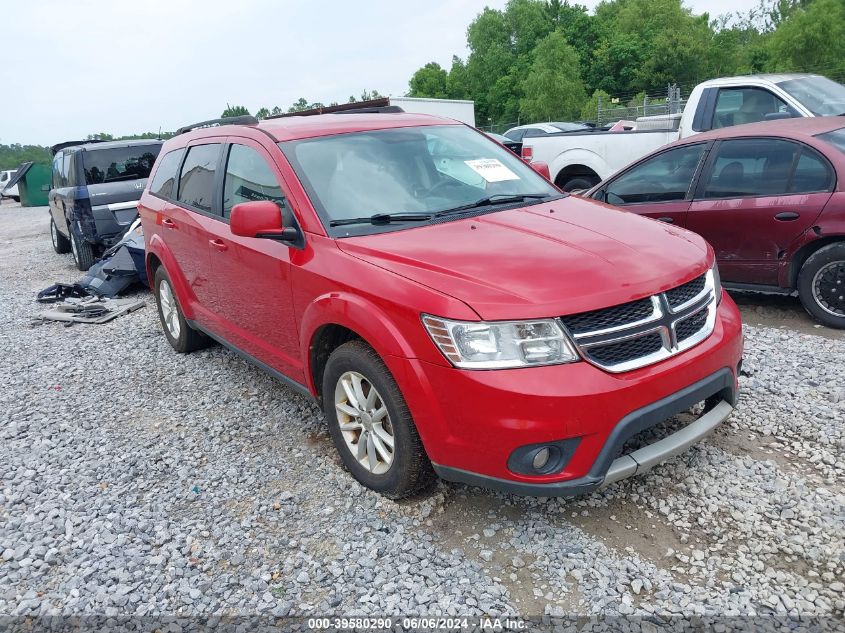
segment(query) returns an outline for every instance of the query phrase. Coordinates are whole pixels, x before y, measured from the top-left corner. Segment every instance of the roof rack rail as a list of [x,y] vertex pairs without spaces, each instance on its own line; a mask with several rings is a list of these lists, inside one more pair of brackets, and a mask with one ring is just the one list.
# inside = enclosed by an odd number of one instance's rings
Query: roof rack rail
[[240,116],[218,118],[199,122],[186,126],[180,127],[175,134],[179,135],[196,129],[218,125],[244,125],[253,126],[259,123],[258,119],[250,115],[244,115]]
[[323,106],[302,111],[285,113],[270,116],[266,119],[273,119],[297,116],[309,116],[334,113],[351,114],[374,113],[401,113],[405,111],[400,107],[395,105],[390,105],[388,97],[331,106]]
[[53,156],[58,152],[68,147],[80,146],[88,144],[100,143],[106,141],[103,139],[89,139],[87,140],[69,141],[58,143],[54,145],[49,148]]

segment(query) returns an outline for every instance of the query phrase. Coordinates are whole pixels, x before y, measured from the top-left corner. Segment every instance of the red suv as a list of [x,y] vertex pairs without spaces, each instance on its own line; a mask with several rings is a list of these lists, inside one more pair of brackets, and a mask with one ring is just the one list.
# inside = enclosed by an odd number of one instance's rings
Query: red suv
[[845,119],[841,116],[779,120],[714,130],[665,146],[591,189],[585,196],[700,233],[714,248],[725,287],[787,294],[797,291],[806,310],[819,321],[831,327],[845,328]]
[[[740,318],[734,302],[722,294],[712,249],[698,235],[562,193],[508,150],[471,127],[438,117],[400,113],[360,112],[255,120],[215,121],[184,129],[163,147],[140,207],[147,247],[147,266],[166,338],[178,352],[190,352],[214,338],[323,405],[332,438],[347,468],[359,482],[395,499],[423,489],[436,474],[446,479],[542,496],[579,494],[642,471],[688,447],[724,420],[735,406],[742,342]],[[657,424],[704,401],[701,416],[680,430],[658,434]],[[659,440],[633,451],[627,441],[648,428]]]

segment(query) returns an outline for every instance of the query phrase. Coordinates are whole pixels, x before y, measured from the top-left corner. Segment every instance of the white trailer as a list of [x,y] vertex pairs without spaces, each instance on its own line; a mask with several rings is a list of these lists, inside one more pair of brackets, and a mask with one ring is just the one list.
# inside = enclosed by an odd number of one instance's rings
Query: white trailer
[[405,112],[440,116],[460,121],[475,128],[474,102],[470,100],[460,100],[405,97],[389,97],[389,104],[402,108]]

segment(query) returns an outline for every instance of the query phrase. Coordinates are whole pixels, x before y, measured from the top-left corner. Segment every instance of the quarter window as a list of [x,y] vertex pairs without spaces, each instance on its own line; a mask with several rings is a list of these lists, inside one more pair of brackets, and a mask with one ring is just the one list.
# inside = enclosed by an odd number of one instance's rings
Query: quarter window
[[680,147],[664,152],[634,167],[609,184],[605,190],[607,203],[619,205],[642,203],[665,202],[684,200],[687,196],[691,183],[706,147],[703,143]]
[[[240,203],[254,201],[269,200],[278,204],[281,209],[287,209],[285,198],[274,172],[264,158],[255,150],[247,146],[235,144],[230,148],[225,177],[223,207],[223,218],[229,218],[233,206]],[[285,216],[285,224],[289,225],[290,219]]]
[[170,152],[165,155],[160,162],[150,186],[150,192],[159,197],[166,199],[172,198],[175,190],[175,185],[179,166],[184,153],[184,149],[179,149]]
[[831,190],[833,186],[833,175],[829,166],[824,159],[808,148],[803,148],[789,187],[789,193],[805,193],[827,191]]
[[221,144],[208,144],[194,146],[189,149],[181,171],[178,195],[178,201],[202,211],[211,212],[213,207],[214,183]]
[[724,88],[719,90],[715,110],[713,125],[714,129],[764,121],[769,114],[787,113],[796,117],[796,112],[780,99],[767,90],[759,88],[749,88]]

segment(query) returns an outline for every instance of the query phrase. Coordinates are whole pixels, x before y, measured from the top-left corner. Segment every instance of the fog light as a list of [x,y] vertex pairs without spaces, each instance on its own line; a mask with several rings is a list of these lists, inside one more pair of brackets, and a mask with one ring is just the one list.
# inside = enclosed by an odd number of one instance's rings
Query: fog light
[[538,451],[533,457],[532,464],[535,470],[540,470],[544,468],[549,461],[550,453],[549,448],[545,447]]

